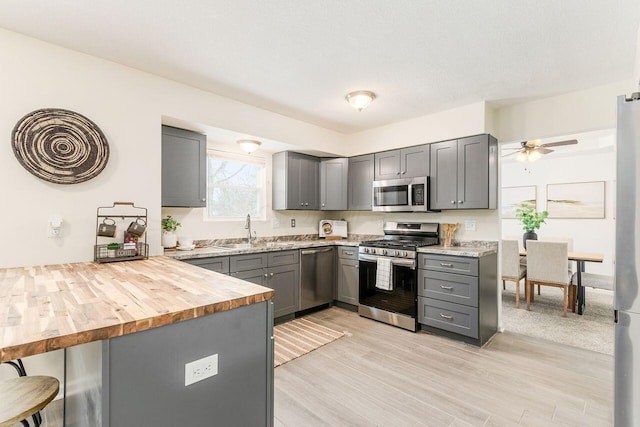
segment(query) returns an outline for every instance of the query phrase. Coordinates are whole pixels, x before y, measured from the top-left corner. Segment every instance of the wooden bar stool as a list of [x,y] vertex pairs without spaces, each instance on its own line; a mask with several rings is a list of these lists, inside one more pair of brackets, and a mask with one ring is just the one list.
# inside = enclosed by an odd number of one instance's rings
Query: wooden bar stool
[[35,426],[41,426],[42,420],[39,411],[52,401],[59,391],[59,381],[55,378],[47,376],[26,376],[26,372],[20,358],[15,362],[11,361],[6,363],[11,365],[18,371],[19,377],[0,382],[0,427],[9,427],[20,421],[25,427],[29,427],[29,422],[25,419],[32,417]]

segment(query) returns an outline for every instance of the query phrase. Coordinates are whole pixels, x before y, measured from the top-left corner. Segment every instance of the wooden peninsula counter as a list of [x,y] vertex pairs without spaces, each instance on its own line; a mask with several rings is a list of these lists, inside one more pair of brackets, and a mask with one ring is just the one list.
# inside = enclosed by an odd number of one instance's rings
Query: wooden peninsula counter
[[[146,426],[206,425],[273,425],[273,389],[273,290],[161,256],[143,260],[105,264],[81,263],[19,268],[0,269],[0,362],[65,348],[65,425],[114,427],[135,425]],[[217,375],[185,386],[186,364],[216,354]]]

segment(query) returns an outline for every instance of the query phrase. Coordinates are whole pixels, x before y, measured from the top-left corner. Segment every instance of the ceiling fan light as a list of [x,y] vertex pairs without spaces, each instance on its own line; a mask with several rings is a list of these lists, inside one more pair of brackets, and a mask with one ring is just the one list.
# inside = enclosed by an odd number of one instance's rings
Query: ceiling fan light
[[529,162],[534,162],[537,160],[541,157],[541,153],[537,150],[534,149],[529,152],[527,157]]
[[260,147],[261,143],[260,141],[245,139],[247,140],[240,140],[236,141],[238,145],[239,144],[243,151],[244,151],[248,154],[250,154],[256,151]]
[[354,108],[360,111],[369,106],[377,96],[374,93],[370,91],[361,90],[348,93],[345,98],[350,105]]
[[517,155],[516,160],[520,162],[524,162],[526,161],[528,157],[526,152],[521,152]]

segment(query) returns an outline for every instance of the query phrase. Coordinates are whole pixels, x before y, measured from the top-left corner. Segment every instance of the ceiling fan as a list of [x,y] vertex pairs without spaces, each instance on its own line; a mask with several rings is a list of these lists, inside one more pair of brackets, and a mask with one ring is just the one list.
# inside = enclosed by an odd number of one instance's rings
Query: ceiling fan
[[524,141],[520,142],[521,146],[517,148],[507,148],[504,150],[515,150],[514,152],[503,155],[505,157],[517,154],[516,160],[523,162],[528,161],[533,162],[539,159],[544,154],[548,154],[554,151],[548,147],[554,147],[570,145],[574,145],[579,142],[573,138],[572,140],[568,140],[556,142],[541,144],[538,140]]

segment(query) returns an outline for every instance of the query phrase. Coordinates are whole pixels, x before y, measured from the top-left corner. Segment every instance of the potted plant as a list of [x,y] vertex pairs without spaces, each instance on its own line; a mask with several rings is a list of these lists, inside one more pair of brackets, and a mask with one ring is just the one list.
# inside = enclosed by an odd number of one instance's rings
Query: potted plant
[[549,216],[547,211],[537,212],[530,205],[524,205],[516,210],[516,217],[521,223],[525,232],[523,235],[523,245],[526,250],[526,240],[537,240],[537,235],[534,230],[539,229],[541,224],[545,223],[545,219]]
[[108,257],[112,257],[110,258],[116,257],[116,252],[120,247],[120,245],[119,244],[114,242],[115,243],[109,243],[107,246],[107,253]]
[[170,215],[162,219],[162,228],[163,232],[162,239],[162,246],[165,248],[175,248],[177,244],[177,237],[175,231],[182,225]]

